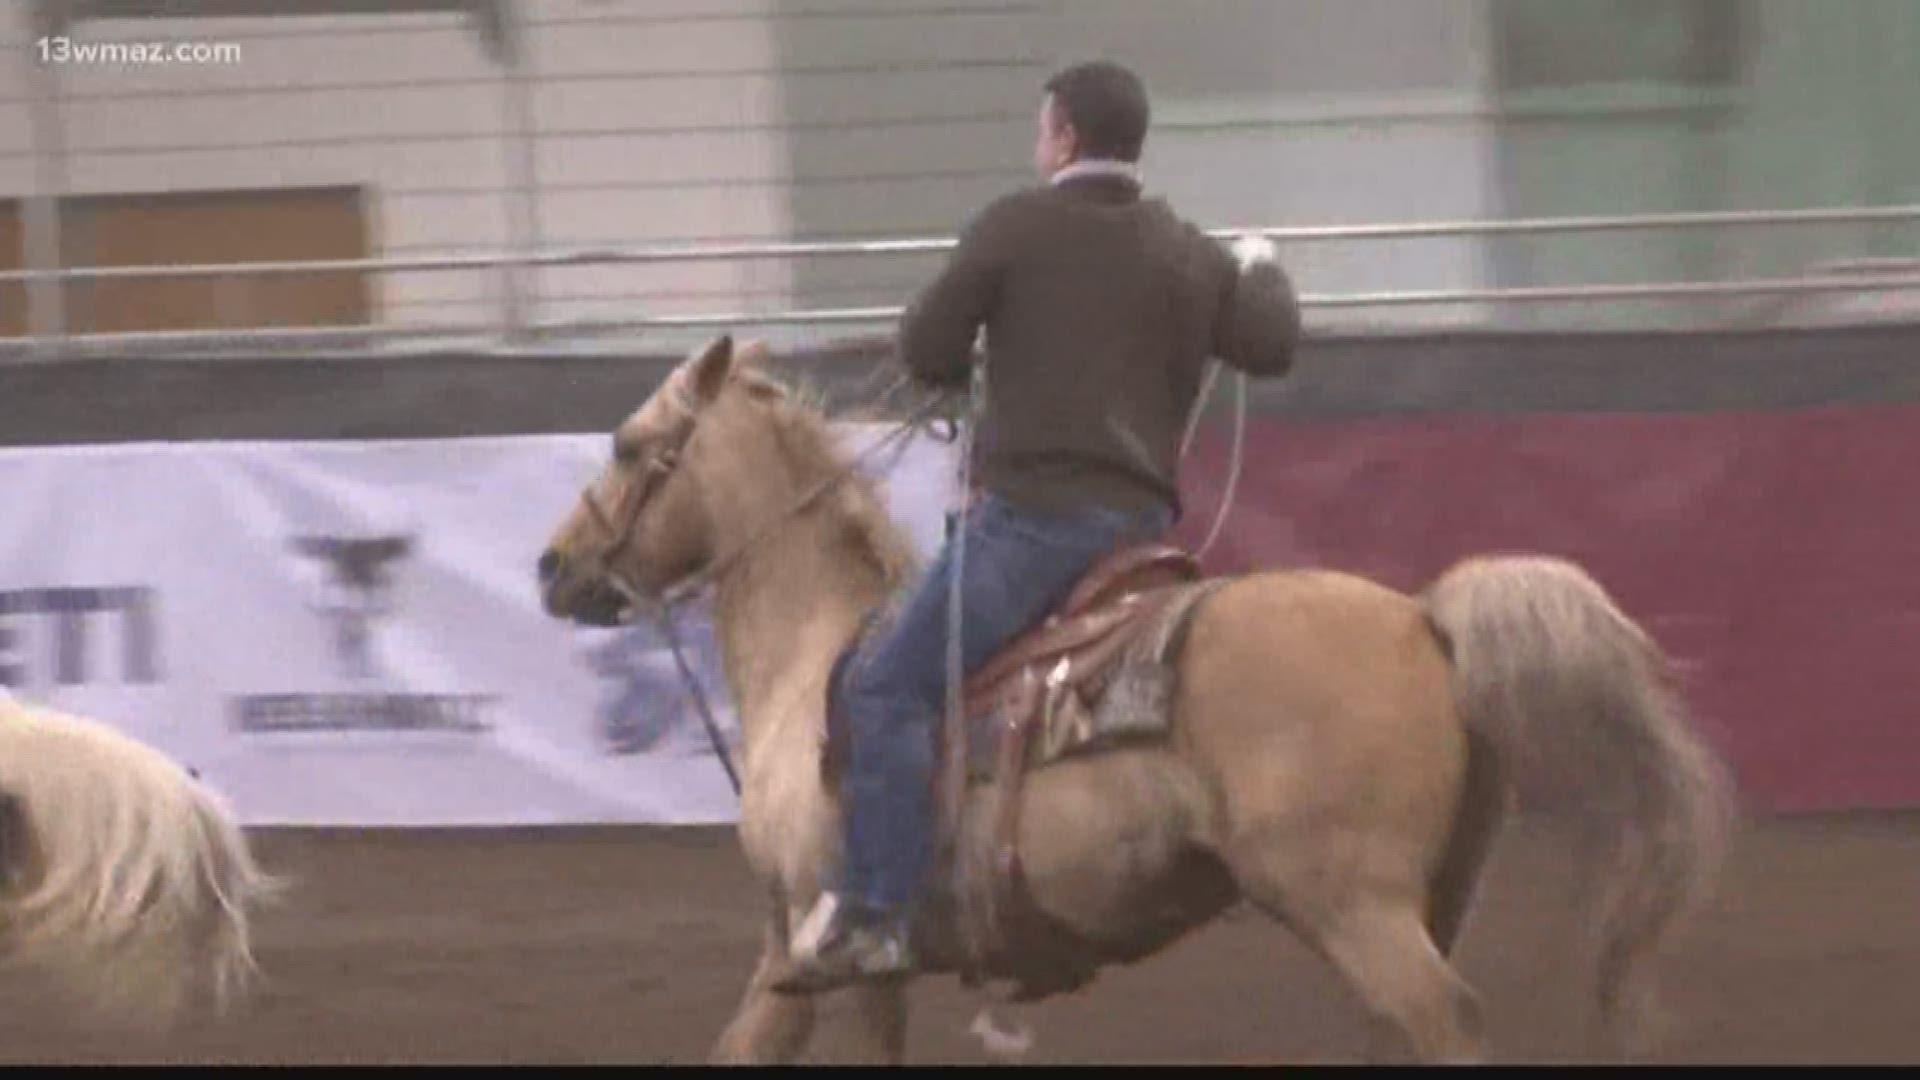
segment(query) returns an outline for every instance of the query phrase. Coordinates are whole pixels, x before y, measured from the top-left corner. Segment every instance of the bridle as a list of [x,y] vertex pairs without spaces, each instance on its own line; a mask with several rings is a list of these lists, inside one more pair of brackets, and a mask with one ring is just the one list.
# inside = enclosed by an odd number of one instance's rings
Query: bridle
[[588,514],[607,538],[604,546],[591,553],[590,559],[601,578],[632,605],[637,607],[647,603],[646,592],[619,572],[617,561],[634,542],[641,516],[652,499],[677,470],[683,453],[698,425],[698,412],[680,404],[688,419],[667,445],[647,460],[638,483],[628,484],[615,514],[604,508],[591,483],[581,490],[580,499]]
[[[606,544],[589,557],[600,577],[634,607],[679,607],[728,574],[743,558],[781,526],[802,513],[886,448],[916,431],[926,429],[947,404],[945,395],[936,395],[913,410],[883,436],[762,525],[746,542],[686,577],[664,593],[654,597],[620,572],[616,561],[633,544],[644,509],[680,466],[685,449],[698,428],[699,411],[678,402],[688,420],[665,446],[646,462],[640,482],[629,485],[616,514],[606,510],[591,484],[581,489],[580,500],[600,531],[607,536]],[[930,436],[942,442],[953,442],[958,431],[950,424],[946,433]],[[905,452],[904,442],[895,455]]]
[[713,560],[659,595],[651,595],[620,572],[616,561],[632,546],[644,510],[683,462],[685,450],[697,429],[700,413],[681,401],[675,402],[688,419],[669,442],[646,462],[639,482],[629,485],[614,514],[602,506],[591,483],[580,491],[581,502],[607,539],[605,544],[589,557],[601,579],[629,603],[628,616],[651,616],[658,626],[693,697],[711,742],[737,796],[742,788],[723,735],[687,658],[672,617],[673,611],[725,577],[753,549],[866,464],[891,443],[901,442],[896,458],[906,450],[905,437],[925,427],[946,404],[945,395],[936,395],[915,409],[880,438],[756,530],[752,536],[723,557]]

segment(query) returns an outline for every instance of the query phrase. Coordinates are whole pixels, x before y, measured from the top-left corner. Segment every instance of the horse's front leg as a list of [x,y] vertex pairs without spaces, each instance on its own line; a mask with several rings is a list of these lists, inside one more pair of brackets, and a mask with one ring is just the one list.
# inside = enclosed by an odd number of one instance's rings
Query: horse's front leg
[[908,1018],[907,995],[908,979],[895,979],[881,982],[859,985],[848,989],[854,1008],[854,1025],[858,1034],[862,1061],[873,1064],[899,1065],[904,1062]]
[[767,932],[763,953],[736,1014],[722,1034],[711,1056],[714,1064],[786,1064],[794,1062],[804,1050],[815,1024],[815,1010],[812,996],[780,994],[773,989],[775,982],[785,973],[789,960],[783,913],[777,913]]

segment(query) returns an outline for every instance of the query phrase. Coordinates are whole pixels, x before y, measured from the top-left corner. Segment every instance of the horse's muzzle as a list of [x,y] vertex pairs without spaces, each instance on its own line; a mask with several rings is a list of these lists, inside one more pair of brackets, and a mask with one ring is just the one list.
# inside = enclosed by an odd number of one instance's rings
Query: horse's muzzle
[[572,617],[573,621],[590,627],[603,628],[617,627],[626,624],[627,601],[619,592],[598,583],[588,588],[574,607]]
[[604,628],[622,625],[628,604],[623,594],[608,582],[591,579],[574,579],[566,573],[565,561],[557,552],[550,550],[542,555],[537,565],[543,607],[549,616],[587,626]]

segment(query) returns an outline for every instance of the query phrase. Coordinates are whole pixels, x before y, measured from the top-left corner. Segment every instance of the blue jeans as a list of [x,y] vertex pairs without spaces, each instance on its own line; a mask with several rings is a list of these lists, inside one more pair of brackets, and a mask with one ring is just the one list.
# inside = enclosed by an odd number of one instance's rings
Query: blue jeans
[[[847,844],[840,891],[844,898],[869,909],[902,917],[917,898],[931,861],[936,733],[945,706],[950,575],[953,536],[892,617],[878,624],[849,662],[839,701],[848,736],[846,767],[842,778]],[[1097,559],[1125,544],[1160,538],[1172,524],[1171,511],[1130,514],[1098,507],[1061,512],[1029,510],[988,494],[976,502],[960,525],[966,536],[961,597],[962,666],[968,676],[982,667],[1000,648],[1050,614]]]

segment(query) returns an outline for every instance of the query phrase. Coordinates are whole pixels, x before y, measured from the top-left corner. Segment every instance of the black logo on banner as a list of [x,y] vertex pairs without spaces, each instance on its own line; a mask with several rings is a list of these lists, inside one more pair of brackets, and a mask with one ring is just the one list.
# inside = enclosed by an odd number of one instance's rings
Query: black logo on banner
[[34,684],[63,688],[105,685],[145,685],[157,683],[162,677],[158,640],[156,591],[146,586],[70,587],[0,590],[0,687],[23,690]]
[[378,689],[390,677],[379,651],[378,630],[398,611],[397,573],[415,547],[414,537],[402,536],[361,538],[312,536],[295,538],[290,547],[297,554],[322,564],[322,584],[308,607],[331,626],[335,658],[343,678],[366,686],[353,692],[268,694],[241,696],[234,700],[234,726],[249,733],[343,732],[348,731],[485,733],[493,728],[488,713],[498,696],[482,694],[418,694]]
[[292,542],[297,552],[323,562],[330,572],[321,597],[312,604],[315,611],[334,624],[336,655],[347,678],[372,679],[382,670],[374,659],[373,634],[376,622],[393,614],[394,565],[411,552],[412,542],[409,537],[384,537],[369,539],[352,539],[328,537],[303,537]]

